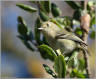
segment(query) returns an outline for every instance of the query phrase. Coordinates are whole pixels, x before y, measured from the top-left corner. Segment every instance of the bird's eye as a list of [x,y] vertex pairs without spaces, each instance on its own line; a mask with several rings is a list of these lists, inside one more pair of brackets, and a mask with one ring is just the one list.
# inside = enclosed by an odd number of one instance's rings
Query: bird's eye
[[49,24],[47,22],[47,27],[49,27]]

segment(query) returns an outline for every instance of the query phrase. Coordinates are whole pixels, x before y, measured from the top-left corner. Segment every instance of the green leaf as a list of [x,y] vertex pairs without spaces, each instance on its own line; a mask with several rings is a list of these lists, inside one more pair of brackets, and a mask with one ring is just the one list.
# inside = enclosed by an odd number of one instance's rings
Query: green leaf
[[44,7],[47,13],[48,11],[48,14],[51,10],[51,5],[50,0],[49,1],[45,1],[44,6]]
[[43,40],[42,40],[44,44],[49,45],[45,37],[46,36],[43,36]]
[[76,9],[73,15],[73,19],[80,21],[81,13],[81,9],[77,9],[77,11]]
[[67,1],[65,1],[71,8],[75,9],[79,9],[80,8],[80,4],[76,2],[72,1],[65,0]]
[[40,30],[37,29],[41,27],[41,23],[39,18],[38,17],[35,23],[35,30],[34,28],[35,32],[35,39],[39,46],[40,45],[42,44],[42,42],[40,38],[40,33],[41,35]]
[[23,26],[23,24],[18,24],[18,32],[22,35],[27,35],[27,30],[28,32],[27,27]]
[[43,45],[41,45],[38,47],[41,55],[44,59],[49,59],[53,61],[54,59],[55,61],[56,56],[57,56],[53,49],[47,45],[41,44]]
[[65,28],[61,26],[63,25],[61,25],[54,19],[49,20],[54,23],[61,29]]
[[67,16],[62,17],[64,18],[63,24],[67,27],[69,26],[72,27],[72,18]]
[[90,35],[90,38],[95,39],[96,34],[95,36],[96,33],[95,30],[93,30]]
[[79,59],[79,62],[78,69],[82,71],[83,72],[85,68],[85,60],[83,59]]
[[77,27],[74,32],[75,32],[76,35],[80,37],[81,37],[83,33],[81,29],[79,28],[81,27]]
[[88,6],[93,6],[94,5],[94,1],[88,1]]
[[16,6],[20,7],[22,9],[31,13],[36,12],[38,10],[35,8],[31,7],[31,6],[19,3],[20,4],[16,4]]
[[51,9],[51,5],[50,0],[46,1],[41,1],[42,8],[44,8],[43,12],[44,11],[47,11],[45,12],[49,13]]
[[95,17],[93,17],[90,24],[91,27],[96,24],[95,19]]
[[37,1],[30,0],[31,3],[36,3]]
[[64,18],[60,17],[56,17],[56,19],[55,17],[56,21],[63,25],[64,23]]
[[34,40],[34,35],[31,30],[29,30],[28,37],[28,38],[30,41]]
[[64,58],[64,56],[62,55],[60,55],[56,57],[54,67],[55,71],[58,75],[58,78],[65,78],[66,70],[66,64]]
[[57,78],[56,74],[52,71],[48,65],[44,64],[43,65],[43,66],[48,74],[52,75],[54,78]]
[[62,16],[64,17],[56,17],[56,21],[63,25],[63,26],[67,26],[65,27],[70,26],[72,25],[72,18],[67,16]]
[[24,19],[20,16],[19,15],[17,21],[18,19],[18,23],[23,24],[26,28],[27,25]]
[[72,55],[68,60],[67,65],[70,67],[72,67],[75,68],[73,67],[77,68],[78,66],[78,59],[77,55],[78,57],[78,52],[76,51],[74,51]]
[[57,6],[56,4],[52,3],[51,6],[51,11],[53,16],[56,17],[61,15],[61,11]]
[[44,12],[40,10],[39,14],[42,21],[48,21],[49,20],[49,16],[44,13]]
[[24,36],[18,36],[19,40],[20,38],[23,43],[29,50],[34,51],[34,49],[30,43],[26,40]]
[[42,11],[47,14],[47,12],[46,12],[44,4],[45,4],[45,1],[39,1],[39,4],[40,8],[39,6],[40,11]]
[[84,74],[80,72],[75,69],[73,69],[70,75],[70,77],[71,77],[74,78],[72,77],[82,78],[86,78]]
[[34,49],[31,44],[27,41],[23,41],[24,44],[29,50],[34,51]]
[[27,26],[25,21],[24,20],[20,15],[18,18],[18,31],[20,35],[27,35],[28,30],[26,26]]

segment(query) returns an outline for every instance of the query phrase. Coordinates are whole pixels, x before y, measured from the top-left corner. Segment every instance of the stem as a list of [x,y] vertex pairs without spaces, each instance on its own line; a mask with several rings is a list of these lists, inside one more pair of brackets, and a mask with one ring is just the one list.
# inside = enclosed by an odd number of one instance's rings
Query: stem
[[[87,52],[84,52],[83,55],[84,55],[85,63],[86,73],[87,73],[90,78],[91,76],[90,77],[91,74],[90,67],[88,59],[88,55]],[[87,39],[88,35],[86,32],[84,32],[82,37],[82,41],[83,39],[85,43],[87,43]],[[87,47],[86,48],[87,50]]]
[[[84,54],[84,59],[85,59],[85,68],[86,68],[86,72],[89,77],[92,77],[90,75],[91,74],[91,71],[90,71],[89,61],[88,61],[88,54],[86,52],[83,53]],[[86,33],[85,31],[83,31],[82,39],[85,43],[87,43],[88,33]],[[84,9],[87,12],[87,3],[88,1],[86,0],[84,1]],[[84,25],[82,27],[85,27]],[[87,28],[88,30],[89,28]],[[85,22],[86,25],[86,22]],[[87,50],[87,47],[86,47]],[[88,27],[86,26],[86,27]]]

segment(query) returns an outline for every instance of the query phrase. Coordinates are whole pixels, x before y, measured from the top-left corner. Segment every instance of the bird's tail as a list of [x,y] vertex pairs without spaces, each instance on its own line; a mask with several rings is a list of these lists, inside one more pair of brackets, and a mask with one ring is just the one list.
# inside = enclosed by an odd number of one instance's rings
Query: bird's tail
[[84,47],[83,46],[79,48],[83,51],[83,52],[89,54],[87,55],[91,56],[90,52]]

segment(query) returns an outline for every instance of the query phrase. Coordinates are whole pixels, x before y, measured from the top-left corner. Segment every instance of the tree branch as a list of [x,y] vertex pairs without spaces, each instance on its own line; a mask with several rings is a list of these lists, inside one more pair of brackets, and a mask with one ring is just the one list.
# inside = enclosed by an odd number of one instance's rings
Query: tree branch
[[[82,39],[86,44],[87,42],[88,35],[90,24],[90,16],[91,15],[87,14],[87,1],[85,0],[84,3],[84,10],[85,14],[84,12],[83,16],[81,16],[81,28],[83,31]],[[91,73],[88,59],[88,54],[84,52],[83,55],[84,53],[85,65],[86,69],[86,73],[87,73],[89,77],[91,77]],[[87,47],[86,48],[87,50]]]

